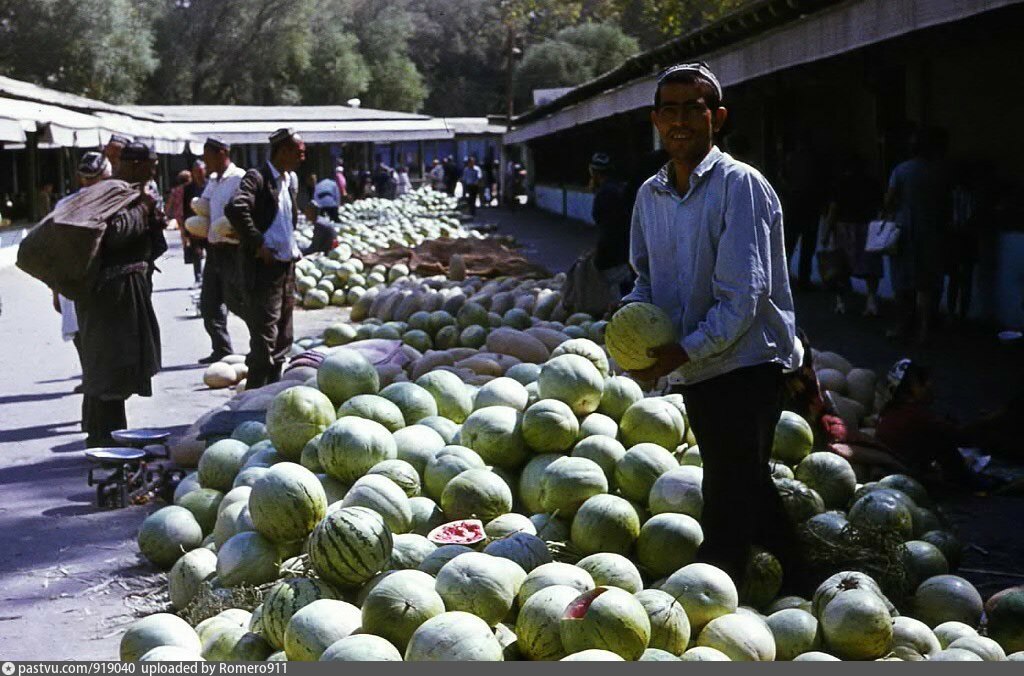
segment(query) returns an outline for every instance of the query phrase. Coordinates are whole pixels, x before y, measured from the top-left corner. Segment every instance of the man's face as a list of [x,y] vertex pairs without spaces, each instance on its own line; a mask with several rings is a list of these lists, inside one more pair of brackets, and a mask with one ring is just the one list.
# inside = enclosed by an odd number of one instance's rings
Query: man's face
[[294,171],[298,169],[305,160],[305,144],[298,136],[294,136],[291,142],[285,144],[281,149],[279,155],[281,165],[280,169],[287,171]]
[[[193,183],[201,184],[205,181],[206,175],[206,170],[204,166],[198,165],[192,166],[191,172]],[[210,164],[205,158],[206,154],[204,151],[204,162]],[[213,165],[210,166],[214,166],[214,172],[219,170]]]
[[710,150],[714,133],[720,130],[726,119],[726,111],[723,107],[713,112],[708,108],[701,88],[695,84],[667,83],[660,88],[660,106],[652,112],[652,121],[658,132],[665,150],[673,160],[692,161],[701,159]]
[[120,163],[121,151],[123,150],[123,146],[118,143],[108,143],[104,149],[104,154],[111,164],[112,168],[116,171]]
[[[219,174],[223,172],[227,167],[229,160],[227,151],[211,147],[204,147],[203,158],[205,165],[209,168],[211,172]],[[195,179],[196,169],[192,170],[194,179]],[[205,177],[205,170],[202,170],[202,176]]]

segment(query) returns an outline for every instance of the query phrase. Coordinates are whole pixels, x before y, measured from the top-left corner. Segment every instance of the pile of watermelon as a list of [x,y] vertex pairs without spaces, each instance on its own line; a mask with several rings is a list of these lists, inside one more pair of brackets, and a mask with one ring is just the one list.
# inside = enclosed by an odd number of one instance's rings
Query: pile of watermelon
[[[745,583],[740,587],[722,570],[694,560],[702,539],[702,459],[681,396],[647,396],[592,339],[559,332],[558,343],[529,342],[529,329],[495,328],[484,342],[500,372],[470,379],[463,364],[414,361],[399,373],[378,369],[360,353],[357,342],[327,347],[320,367],[294,370],[295,384],[272,396],[265,423],[247,422],[206,448],[195,471],[178,486],[174,504],[154,512],[141,527],[138,547],[151,562],[167,569],[172,610],[140,619],[121,637],[122,660],[248,660],[395,661],[474,660],[1024,660],[1024,587],[1007,589],[984,602],[975,587],[954,573],[961,549],[918,481],[899,474],[863,484],[843,457],[813,450],[811,428],[801,417],[785,413],[777,426],[774,448],[776,482],[790,516],[827,541],[858,529],[882,530],[899,539],[913,591],[895,607],[876,580],[858,571],[841,571],[821,581],[811,598],[780,595],[783,570],[774,555],[753,551]],[[200,599],[240,588],[258,589],[258,603],[226,610],[192,625],[183,619]]]

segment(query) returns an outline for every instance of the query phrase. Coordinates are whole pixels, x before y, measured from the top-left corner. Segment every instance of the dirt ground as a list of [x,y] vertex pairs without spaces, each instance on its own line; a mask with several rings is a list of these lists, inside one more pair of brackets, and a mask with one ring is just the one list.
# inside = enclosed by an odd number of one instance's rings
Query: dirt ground
[[[4,314],[0,318],[0,484],[0,531],[6,535],[6,545],[0,552],[0,659],[115,659],[120,635],[138,611],[153,608],[152,588],[158,572],[139,557],[134,540],[140,522],[159,505],[134,506],[121,510],[97,510],[94,490],[86,485],[87,464],[79,428],[81,396],[71,394],[80,373],[74,348],[60,339],[59,317],[53,312],[45,287],[15,269],[0,270]],[[160,267],[154,300],[161,322],[165,369],[154,380],[154,397],[129,401],[130,424],[183,430],[202,413],[230,397],[228,392],[205,389],[196,360],[210,351],[199,319],[189,318],[191,271],[182,264],[180,248],[174,245]],[[999,347],[988,328],[944,332],[933,346],[918,354],[937,367],[940,406],[964,420],[1003,401],[1024,372],[1024,353]],[[987,594],[1024,581],[1024,539],[1018,526],[1024,514],[1024,498],[969,496],[943,502],[943,509],[967,547],[962,572]],[[905,352],[882,338],[884,324],[854,315],[833,316],[824,293],[806,293],[797,297],[799,319],[818,347],[843,353],[855,364],[883,371]],[[592,241],[592,231],[582,225],[533,211],[481,210],[478,220],[498,225],[498,233],[516,235],[530,258],[554,271],[564,270]],[[297,312],[296,336],[318,335],[341,311]],[[230,324],[237,351],[244,352],[248,343],[244,325],[234,317]]]

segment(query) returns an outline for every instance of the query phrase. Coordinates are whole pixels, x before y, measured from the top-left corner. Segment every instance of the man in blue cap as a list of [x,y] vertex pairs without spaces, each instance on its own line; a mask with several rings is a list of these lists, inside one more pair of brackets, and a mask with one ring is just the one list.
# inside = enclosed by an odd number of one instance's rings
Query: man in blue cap
[[713,141],[727,119],[721,84],[705,63],[685,63],[668,68],[659,76],[651,118],[670,160],[639,189],[632,219],[630,260],[638,276],[633,291],[623,300],[653,303],[666,312],[676,326],[679,341],[650,351],[656,365],[635,375],[639,381],[653,382],[667,375],[674,390],[684,396],[689,423],[699,443],[704,469],[703,543],[697,557],[726,571],[741,582],[754,544],[767,548],[781,560],[789,589],[801,584],[803,566],[795,533],[772,479],[769,462],[775,427],[779,419],[784,370],[794,366],[795,316],[787,269],[781,207],[775,192],[759,171],[723,153]]

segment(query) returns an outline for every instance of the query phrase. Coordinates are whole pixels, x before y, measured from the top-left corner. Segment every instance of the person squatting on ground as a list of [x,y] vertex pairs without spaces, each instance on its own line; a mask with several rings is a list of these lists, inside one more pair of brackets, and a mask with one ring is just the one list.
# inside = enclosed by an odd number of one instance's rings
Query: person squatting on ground
[[597,241],[594,253],[594,264],[614,291],[613,297],[621,297],[632,288],[632,276],[628,264],[632,200],[627,198],[625,184],[612,178],[613,164],[608,154],[599,152],[592,156],[589,166],[591,188],[594,193],[592,217],[597,229]]
[[727,120],[720,83],[706,64],[673,65],[659,76],[651,119],[671,160],[640,188],[633,214],[630,259],[638,277],[633,291],[623,300],[655,303],[673,319],[681,340],[650,351],[657,360],[652,368],[632,374],[642,382],[653,382],[665,376],[684,397],[690,424],[700,442],[704,466],[704,540],[697,556],[741,581],[753,544],[772,551],[783,565],[787,589],[799,588],[804,567],[795,530],[770,475],[769,458],[780,410],[783,369],[795,366],[795,312],[787,272],[781,204],[774,190],[758,171],[720,151],[712,139]]
[[76,305],[82,349],[83,387],[84,394],[82,418],[88,448],[113,444],[111,432],[127,427],[125,402],[131,395],[152,396],[151,379],[160,369],[161,353],[159,326],[151,301],[154,261],[168,249],[163,234],[165,222],[161,203],[144,188],[153,177],[157,156],[142,143],[129,143],[120,150],[115,178],[139,187],[140,197],[110,218],[102,240],[98,278],[92,292],[81,299]]
[[242,179],[238,191],[224,210],[241,241],[242,268],[248,297],[245,319],[250,333],[250,351],[246,359],[248,369],[247,386],[252,389],[278,381],[293,341],[293,313],[295,302],[295,261],[302,257],[295,240],[297,177],[295,173],[305,159],[305,143],[293,129],[283,128],[270,135],[271,151],[270,159],[260,168],[247,171]]
[[309,255],[315,253],[328,253],[334,246],[337,235],[333,222],[328,216],[326,211],[315,198],[304,207],[304,214],[307,220],[313,224],[313,233],[310,244],[302,250],[302,255]]
[[237,192],[245,172],[230,160],[230,145],[217,138],[208,138],[204,144],[204,161],[211,175],[201,196],[209,201],[209,221],[211,226],[207,238],[208,259],[202,279],[200,302],[200,311],[205,329],[211,340],[212,353],[198,362],[202,364],[210,364],[234,352],[227,325],[228,310],[245,318],[245,299],[240,278],[239,244],[238,240],[213,227],[214,223],[226,217],[225,208]]

